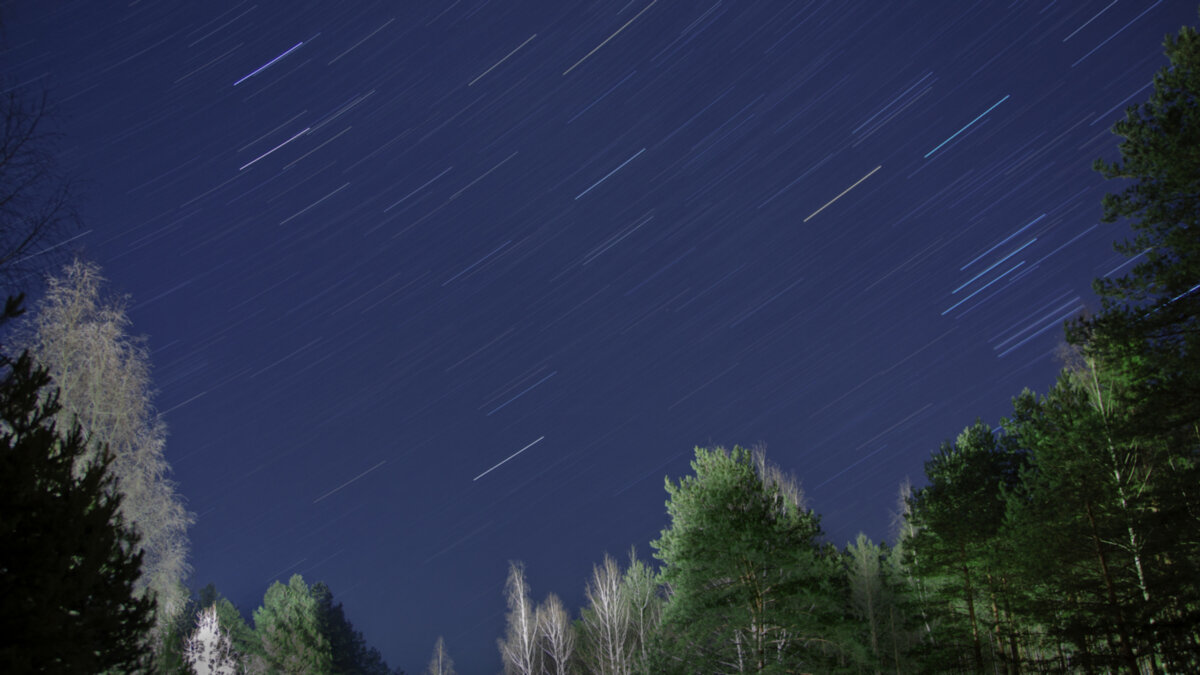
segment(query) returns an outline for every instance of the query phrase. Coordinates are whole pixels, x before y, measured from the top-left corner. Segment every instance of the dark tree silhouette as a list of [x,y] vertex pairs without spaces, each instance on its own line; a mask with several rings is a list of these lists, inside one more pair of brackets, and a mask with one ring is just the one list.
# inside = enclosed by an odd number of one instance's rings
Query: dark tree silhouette
[[[133,586],[140,573],[141,557],[136,536],[119,517],[120,496],[111,489],[112,479],[107,470],[112,458],[105,448],[100,460],[77,473],[76,462],[88,446],[78,427],[60,435],[52,420],[58,408],[57,392],[47,393],[50,377],[25,353],[14,359],[0,355],[0,367],[5,371],[0,382],[0,659],[6,673],[53,672],[57,673],[140,672],[150,665],[144,637],[152,623],[155,607],[153,599],[134,597]],[[5,318],[16,312],[10,301]]]

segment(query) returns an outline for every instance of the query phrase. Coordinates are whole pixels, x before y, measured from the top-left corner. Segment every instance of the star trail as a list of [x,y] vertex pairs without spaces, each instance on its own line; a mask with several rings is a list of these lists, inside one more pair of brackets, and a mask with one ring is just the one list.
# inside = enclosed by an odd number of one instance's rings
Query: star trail
[[353,622],[393,665],[419,672],[439,634],[463,672],[497,672],[508,560],[523,560],[536,600],[554,591],[576,612],[593,563],[636,545],[643,556],[666,522],[663,476],[685,474],[693,446],[765,444],[769,458],[796,474],[830,541],[840,547],[860,532],[886,540],[901,481],[920,478],[928,455],[978,417],[994,424],[1024,387],[1043,390],[1055,379],[1062,321],[1098,305],[1089,284],[1127,262],[1110,244],[1127,236],[1127,224],[1099,222],[1106,184],[1090,164],[1117,156],[1111,125],[1146,94],[1166,34],[1196,20],[1195,3],[1164,1],[990,3],[544,1],[104,3],[66,1],[6,3],[2,86],[47,91],[65,164],[80,180],[83,227],[56,243],[101,264],[115,292],[128,295],[133,332],[147,335],[175,480],[198,519],[191,531],[193,588],[211,582],[250,614],[270,581],[295,573],[329,585]]

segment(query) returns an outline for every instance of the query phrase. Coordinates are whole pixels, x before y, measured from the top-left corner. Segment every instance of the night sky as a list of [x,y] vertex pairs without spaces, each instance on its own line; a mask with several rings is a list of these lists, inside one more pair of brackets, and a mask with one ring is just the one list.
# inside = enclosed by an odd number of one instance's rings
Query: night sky
[[524,560],[536,601],[555,591],[577,612],[592,564],[636,545],[644,558],[665,521],[663,477],[686,474],[694,445],[766,445],[769,458],[797,475],[831,542],[840,546],[860,532],[887,539],[901,480],[921,481],[923,460],[977,417],[995,424],[1023,386],[1044,391],[1057,373],[1062,320],[1096,304],[1091,279],[1127,268],[1110,246],[1129,225],[1099,223],[1101,195],[1116,188],[1090,169],[1093,159],[1117,156],[1111,126],[1126,105],[1147,99],[1164,35],[1196,20],[1195,2],[1115,0],[1091,2],[740,2],[732,0],[349,2],[254,0],[235,2],[28,0],[5,3],[3,71],[9,83],[47,90],[57,106],[63,166],[81,180],[82,227],[68,244],[102,266],[114,292],[127,293],[134,332],[148,335],[175,481],[198,519],[191,531],[193,589],[211,581],[249,614],[274,579],[326,580],[354,623],[394,666],[420,671],[440,633],[463,673],[498,671],[507,561]]

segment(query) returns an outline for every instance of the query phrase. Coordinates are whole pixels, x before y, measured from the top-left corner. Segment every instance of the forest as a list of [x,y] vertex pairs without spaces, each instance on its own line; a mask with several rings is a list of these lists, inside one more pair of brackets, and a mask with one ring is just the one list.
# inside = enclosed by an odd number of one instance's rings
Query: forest
[[[1200,673],[1200,189],[1200,36],[1189,26],[1164,41],[1168,66],[1155,73],[1151,95],[1113,126],[1121,159],[1093,167],[1117,187],[1102,200],[1104,220],[1129,222],[1133,233],[1115,247],[1131,261],[1123,276],[1095,280],[1099,310],[1066,323],[1057,382],[1046,392],[1015,392],[1010,415],[992,423],[976,419],[930,454],[921,486],[899,486],[892,542],[873,542],[863,535],[840,550],[828,541],[796,478],[755,449],[696,448],[689,475],[665,481],[667,524],[644,558],[632,549],[626,561],[604,556],[585,585],[586,606],[572,613],[553,592],[536,603],[521,562],[508,563],[506,633],[497,640],[497,668],[510,675],[586,673]],[[0,356],[0,662],[7,673],[390,673],[394,671],[354,627],[328,586],[298,576],[271,584],[250,618],[212,586],[188,589],[187,529],[194,519],[166,476],[165,427],[150,405],[149,353],[132,335],[123,300],[106,295],[99,266],[76,260],[50,274],[45,295],[27,311],[18,284],[30,246],[72,220],[47,154],[36,145],[39,108],[10,95],[5,101],[6,135],[0,148],[0,262],[9,291]],[[450,644],[437,640],[426,673],[455,673]]]

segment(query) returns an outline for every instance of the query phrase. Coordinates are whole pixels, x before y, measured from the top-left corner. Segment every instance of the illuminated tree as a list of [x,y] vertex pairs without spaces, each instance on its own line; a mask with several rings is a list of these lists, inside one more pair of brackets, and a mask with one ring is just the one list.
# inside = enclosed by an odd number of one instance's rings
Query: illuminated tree
[[816,515],[802,507],[795,484],[750,451],[736,446],[732,452],[697,448],[692,474],[675,484],[667,479],[669,526],[652,545],[664,565],[661,577],[671,594],[663,613],[661,651],[654,666],[660,672],[713,673],[780,673],[826,671],[840,658],[848,643],[836,552],[818,542],[821,533]]
[[427,675],[456,675],[453,662],[446,650],[443,638],[439,636],[435,644],[433,653],[426,671]]
[[322,631],[319,604],[299,574],[292,576],[287,585],[277,581],[270,586],[264,596],[263,603],[253,614],[254,626],[260,642],[262,653],[255,660],[255,668],[263,672],[301,675],[332,672],[332,658],[330,644]]
[[540,649],[538,643],[538,628],[535,610],[531,603],[529,587],[524,574],[524,567],[522,563],[514,561],[510,563],[505,589],[506,601],[509,611],[507,618],[507,630],[505,639],[498,641],[506,675],[538,675],[540,671]]
[[197,618],[196,627],[184,646],[184,654],[187,662],[196,675],[235,675],[238,671],[238,661],[232,647],[232,643],[229,633],[220,626],[216,605],[212,605],[202,610]]
[[80,472],[93,460],[100,447],[108,447],[114,457],[111,469],[115,479],[112,487],[122,494],[121,511],[126,522],[139,533],[144,556],[136,590],[154,597],[158,606],[154,635],[161,638],[188,600],[181,582],[190,571],[186,561],[188,543],[186,529],[194,521],[168,477],[170,468],[164,456],[166,427],[153,408],[149,356],[143,342],[129,335],[129,320],[122,300],[102,297],[100,269],[93,264],[76,261],[48,281],[48,292],[37,306],[33,318],[18,337],[59,388],[61,408],[56,418],[61,428],[78,423],[94,447],[75,468]]

